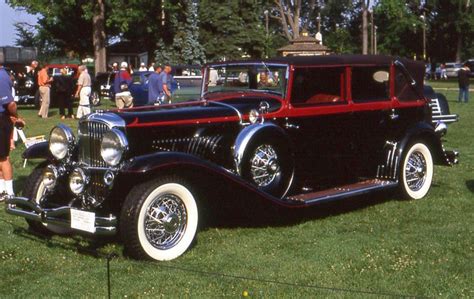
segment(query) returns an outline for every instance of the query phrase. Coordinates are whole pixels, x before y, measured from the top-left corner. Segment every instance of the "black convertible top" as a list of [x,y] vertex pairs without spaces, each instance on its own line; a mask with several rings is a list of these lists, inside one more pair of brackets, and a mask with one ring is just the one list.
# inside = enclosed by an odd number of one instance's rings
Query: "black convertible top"
[[229,61],[223,62],[209,63],[212,65],[242,63],[259,63],[263,62],[268,63],[278,63],[289,64],[297,66],[308,65],[390,65],[396,60],[400,61],[408,68],[409,65],[425,66],[423,62],[418,62],[408,59],[384,55],[371,55],[349,54],[343,55],[330,55],[308,56],[297,56],[277,57],[268,59],[256,60]]

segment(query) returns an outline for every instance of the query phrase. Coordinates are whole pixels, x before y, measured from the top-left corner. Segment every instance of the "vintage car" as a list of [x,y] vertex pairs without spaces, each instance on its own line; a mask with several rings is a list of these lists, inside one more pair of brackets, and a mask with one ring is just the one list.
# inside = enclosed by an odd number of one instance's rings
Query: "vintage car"
[[230,211],[239,217],[259,210],[278,213],[373,192],[398,188],[403,196],[409,199],[420,199],[426,196],[431,186],[435,164],[450,165],[457,162],[457,152],[444,150],[440,138],[447,130],[443,123],[432,124],[428,101],[423,95],[423,63],[386,56],[330,56],[281,58],[261,61],[225,62],[205,66],[200,100],[184,103],[109,111],[98,111],[80,120],[77,136],[63,123],[52,129],[48,142],[35,145],[25,150],[24,157],[45,159],[27,179],[22,197],[12,197],[7,200],[7,213],[24,217],[32,230],[59,233],[83,232],[94,235],[111,235],[119,233],[125,245],[125,249],[132,257],[165,260],[177,258],[189,248],[195,239],[199,225],[218,214],[231,220]]

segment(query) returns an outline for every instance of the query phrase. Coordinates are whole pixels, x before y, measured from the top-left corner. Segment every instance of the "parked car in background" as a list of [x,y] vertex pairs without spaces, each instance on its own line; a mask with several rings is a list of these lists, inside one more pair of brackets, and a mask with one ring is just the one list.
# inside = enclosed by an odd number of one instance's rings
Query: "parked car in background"
[[404,198],[416,200],[426,196],[431,186],[435,164],[450,165],[457,162],[457,153],[443,149],[441,136],[446,133],[446,125],[433,124],[428,101],[423,94],[424,64],[409,60],[386,56],[354,55],[287,57],[268,60],[224,62],[206,65],[200,100],[166,105],[97,112],[80,119],[77,135],[63,123],[52,129],[48,142],[33,145],[24,152],[24,158],[44,158],[26,181],[23,196],[7,198],[7,213],[25,217],[32,231],[55,233],[83,232],[92,235],[112,235],[120,232],[127,253],[135,258],[169,260],[179,257],[188,250],[196,237],[199,226],[209,219],[238,217],[259,218],[262,212],[270,213],[273,219],[280,219],[274,213],[313,206],[325,202],[345,199],[359,195],[397,188]]
[[462,64],[461,63],[449,62],[445,64],[446,70],[446,76],[449,78],[455,78],[458,76],[458,72],[462,66]]
[[114,101],[113,84],[115,77],[115,73],[113,72],[106,72],[102,73],[98,73],[95,78],[93,86],[93,90],[95,90],[99,95],[101,101],[108,99]]

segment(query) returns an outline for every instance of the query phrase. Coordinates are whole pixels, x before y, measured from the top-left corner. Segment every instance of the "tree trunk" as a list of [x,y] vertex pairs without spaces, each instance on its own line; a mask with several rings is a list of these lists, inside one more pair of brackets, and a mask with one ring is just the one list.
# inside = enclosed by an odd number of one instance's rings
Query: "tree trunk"
[[365,0],[363,0],[362,3],[363,3],[362,6],[362,54],[367,55],[368,53],[368,8],[365,2]]
[[106,71],[106,54],[105,41],[106,37],[105,30],[105,7],[104,0],[97,0],[94,14],[93,19],[93,43],[95,63],[95,73],[104,72]]
[[458,33],[457,40],[456,53],[456,57],[455,61],[459,63],[460,61],[461,63],[462,46],[462,37],[461,33]]

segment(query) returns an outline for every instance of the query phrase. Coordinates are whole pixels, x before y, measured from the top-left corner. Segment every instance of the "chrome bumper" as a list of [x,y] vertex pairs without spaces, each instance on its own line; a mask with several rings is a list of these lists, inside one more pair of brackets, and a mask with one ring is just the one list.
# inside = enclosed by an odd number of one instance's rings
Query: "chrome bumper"
[[[66,228],[71,229],[70,214],[71,207],[68,206],[50,209],[44,209],[35,203],[30,201],[26,198],[22,197],[11,197],[6,200],[6,212],[10,214],[23,217],[27,219]],[[101,217],[95,216],[95,231],[92,235],[114,235],[117,231],[117,218],[111,214],[109,217]],[[85,232],[83,231],[73,229],[78,232]]]

